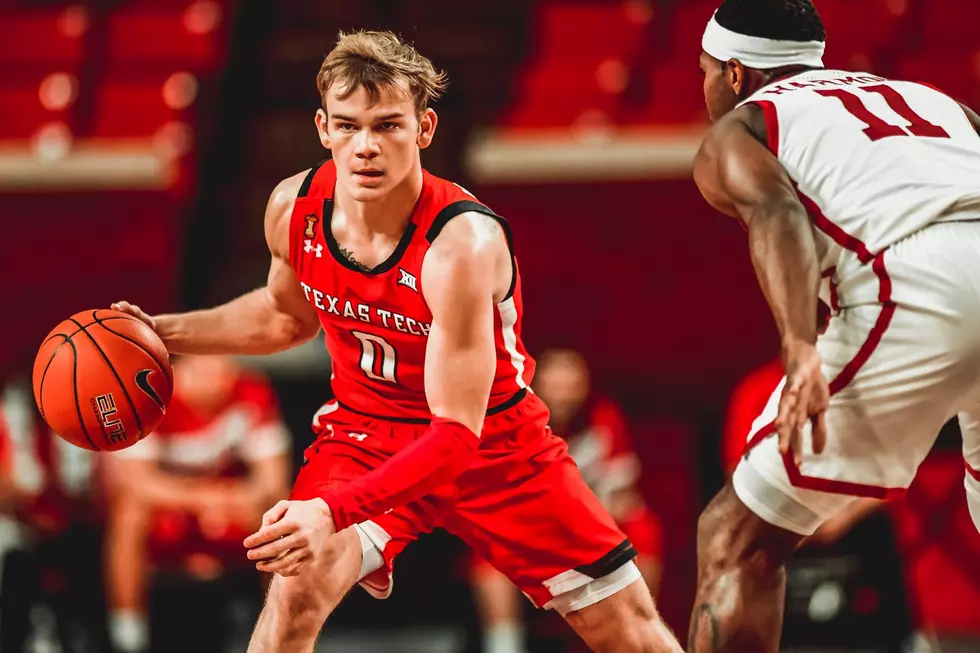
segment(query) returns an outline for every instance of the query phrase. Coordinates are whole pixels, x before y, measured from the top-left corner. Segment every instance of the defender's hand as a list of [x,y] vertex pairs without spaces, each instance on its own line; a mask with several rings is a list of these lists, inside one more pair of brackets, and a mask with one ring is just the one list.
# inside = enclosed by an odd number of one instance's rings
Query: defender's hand
[[281,501],[263,515],[262,526],[257,532],[245,539],[244,544],[249,550],[246,557],[256,562],[256,568],[261,571],[274,572],[284,576],[295,576],[311,565],[323,550],[326,539],[336,531],[329,507],[321,498],[305,501]]
[[795,464],[800,466],[803,456],[803,430],[807,420],[812,423],[812,447],[815,454],[823,453],[827,440],[825,417],[830,395],[828,382],[822,371],[822,359],[813,344],[798,344],[788,349],[785,357],[787,379],[780,399],[778,415],[775,424],[778,432],[780,453],[792,452]]
[[156,324],[154,318],[146,313],[138,306],[125,301],[121,301],[112,304],[109,308],[133,316],[145,323],[156,331]]

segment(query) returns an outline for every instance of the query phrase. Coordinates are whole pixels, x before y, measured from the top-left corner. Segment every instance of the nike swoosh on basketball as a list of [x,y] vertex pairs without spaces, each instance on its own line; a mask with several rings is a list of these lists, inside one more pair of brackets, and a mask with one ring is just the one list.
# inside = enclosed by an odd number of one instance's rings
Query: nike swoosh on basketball
[[162,412],[166,413],[166,406],[156,391],[150,384],[148,379],[149,375],[153,370],[147,369],[142,369],[137,372],[135,378],[135,382],[138,388],[159,406]]

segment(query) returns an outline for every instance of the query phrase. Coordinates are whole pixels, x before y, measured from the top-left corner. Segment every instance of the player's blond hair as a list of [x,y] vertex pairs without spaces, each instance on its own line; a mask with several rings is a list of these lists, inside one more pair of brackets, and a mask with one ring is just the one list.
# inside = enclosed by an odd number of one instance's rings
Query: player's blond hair
[[405,80],[412,98],[417,115],[421,115],[430,102],[438,98],[447,85],[447,76],[445,72],[437,70],[431,61],[422,55],[410,44],[404,42],[391,32],[383,31],[356,31],[349,33],[340,32],[335,48],[323,60],[317,78],[317,85],[325,111],[327,92],[336,85],[341,92],[340,99],[346,99],[359,88],[364,88],[373,104],[380,100],[382,90],[400,92],[399,82]]

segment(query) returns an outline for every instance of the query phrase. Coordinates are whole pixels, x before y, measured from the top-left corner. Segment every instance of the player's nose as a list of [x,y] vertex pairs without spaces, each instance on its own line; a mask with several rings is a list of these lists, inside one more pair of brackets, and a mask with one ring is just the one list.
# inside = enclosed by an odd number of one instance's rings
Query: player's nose
[[360,132],[356,137],[355,144],[355,153],[358,157],[365,158],[375,158],[380,152],[377,140],[370,130],[366,129]]

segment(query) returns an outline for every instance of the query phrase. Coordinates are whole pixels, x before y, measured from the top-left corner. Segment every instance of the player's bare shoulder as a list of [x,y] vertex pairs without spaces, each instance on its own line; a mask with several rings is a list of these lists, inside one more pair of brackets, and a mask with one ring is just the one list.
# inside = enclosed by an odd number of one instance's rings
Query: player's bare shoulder
[[264,224],[266,239],[273,255],[288,260],[289,244],[289,225],[295,200],[305,179],[311,170],[308,169],[282,180],[276,186],[270,195],[266,208]]
[[734,205],[722,187],[723,168],[732,158],[725,155],[733,148],[745,147],[747,136],[763,145],[767,145],[767,128],[764,114],[761,108],[753,103],[748,103],[730,112],[718,120],[707,133],[696,154],[693,166],[693,177],[706,201],[718,210],[732,217],[738,217]]
[[510,284],[510,252],[506,234],[499,221],[492,216],[480,212],[470,211],[461,214],[449,221],[434,240],[423,261],[423,278],[446,274],[472,275],[485,281],[489,278],[493,279],[494,295],[502,287],[504,295]]
[[767,127],[764,114],[759,105],[750,102],[728,113],[711,126],[702,143],[696,156],[695,163],[712,161],[717,159],[719,152],[731,144],[731,135],[738,133],[743,134],[747,132],[764,145],[768,144]]
[[507,251],[507,243],[503,229],[497,219],[489,215],[473,211],[468,211],[457,216],[446,224],[435,239],[426,258],[443,259],[493,257],[502,250]]

